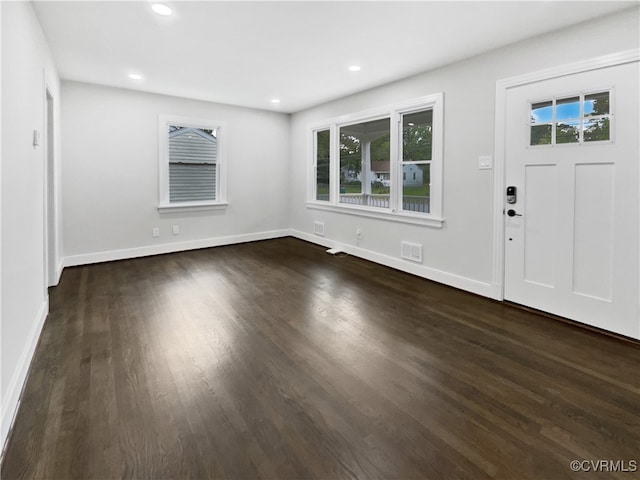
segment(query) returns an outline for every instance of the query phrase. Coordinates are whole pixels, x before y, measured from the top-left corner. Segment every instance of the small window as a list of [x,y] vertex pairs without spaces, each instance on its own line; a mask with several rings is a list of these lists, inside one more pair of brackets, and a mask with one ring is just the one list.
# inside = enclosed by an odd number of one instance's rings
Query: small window
[[584,96],[584,121],[583,126],[584,138],[584,142],[605,141],[611,139],[610,130],[610,97],[609,92],[600,92]]
[[315,131],[314,146],[315,152],[314,156],[315,162],[315,199],[322,201],[329,201],[330,154],[330,129]]
[[571,98],[560,99],[556,101],[556,144],[569,143],[578,143],[580,139],[580,97],[569,97]]
[[597,93],[583,94],[532,103],[530,111],[530,146],[546,145],[577,144],[611,140],[610,127],[611,120],[610,103],[610,91],[602,91]]
[[530,145],[548,145],[552,143],[553,110],[553,100],[531,104],[531,134]]
[[221,134],[224,129],[220,122],[164,116],[160,120],[160,208],[189,207],[199,207],[222,204],[224,199],[223,164],[224,156],[221,147]]
[[433,153],[433,109],[428,109],[421,111],[402,114],[402,165],[403,177],[401,206],[403,211],[426,213],[430,213],[430,172]]

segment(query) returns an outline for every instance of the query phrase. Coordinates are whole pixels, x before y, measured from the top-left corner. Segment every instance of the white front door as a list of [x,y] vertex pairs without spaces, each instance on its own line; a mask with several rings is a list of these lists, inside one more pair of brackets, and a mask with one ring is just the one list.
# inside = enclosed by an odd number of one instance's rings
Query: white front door
[[515,203],[505,203],[505,299],[600,328],[640,339],[640,251],[639,88],[639,63],[635,62],[561,77],[512,88],[507,91],[506,116],[506,185],[515,187]]

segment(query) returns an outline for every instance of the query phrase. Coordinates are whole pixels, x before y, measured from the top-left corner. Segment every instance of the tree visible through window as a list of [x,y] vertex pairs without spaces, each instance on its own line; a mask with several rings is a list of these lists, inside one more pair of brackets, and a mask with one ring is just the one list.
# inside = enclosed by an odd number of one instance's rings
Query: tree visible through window
[[609,92],[601,92],[584,96],[584,142],[610,140],[610,97]]
[[578,144],[592,142],[611,140],[610,127],[611,122],[610,99],[610,91],[603,91],[595,93],[584,94],[532,103],[530,113],[530,146],[568,144],[574,143]]
[[315,196],[316,200],[327,201],[329,200],[329,188],[330,166],[330,130],[326,129],[315,132],[315,149],[316,189]]
[[390,180],[390,118],[384,118],[340,127],[340,203],[346,203],[381,208],[389,208]]

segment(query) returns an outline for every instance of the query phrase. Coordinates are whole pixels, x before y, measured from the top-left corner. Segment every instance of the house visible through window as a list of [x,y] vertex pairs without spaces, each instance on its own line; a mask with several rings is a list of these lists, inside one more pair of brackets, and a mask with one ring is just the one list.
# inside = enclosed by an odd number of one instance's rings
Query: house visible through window
[[217,180],[217,141],[216,130],[181,126],[177,125],[168,125],[169,147],[169,191],[170,203],[216,200]]
[[223,122],[162,115],[160,119],[160,208],[198,208],[224,205],[224,153],[221,136],[225,129]]

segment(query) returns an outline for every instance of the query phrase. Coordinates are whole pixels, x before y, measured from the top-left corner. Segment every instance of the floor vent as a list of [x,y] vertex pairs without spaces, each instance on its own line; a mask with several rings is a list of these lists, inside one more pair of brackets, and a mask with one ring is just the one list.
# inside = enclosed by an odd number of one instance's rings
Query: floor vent
[[403,241],[401,244],[401,257],[408,260],[419,263],[422,263],[422,245]]
[[325,224],[322,222],[314,222],[314,234],[321,236],[325,236]]

